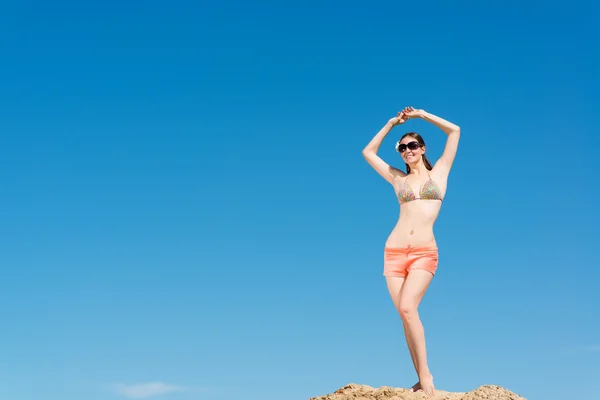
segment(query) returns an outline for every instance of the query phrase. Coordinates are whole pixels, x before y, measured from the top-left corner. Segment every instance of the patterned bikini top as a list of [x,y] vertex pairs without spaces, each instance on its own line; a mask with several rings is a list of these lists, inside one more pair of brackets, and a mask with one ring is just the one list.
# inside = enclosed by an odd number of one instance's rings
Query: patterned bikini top
[[414,192],[408,183],[408,176],[404,181],[403,187],[399,190],[398,197],[400,204],[403,204],[410,201],[422,199],[427,200],[438,200],[442,201],[441,192],[436,183],[430,177],[423,185],[420,190],[419,197],[415,196]]

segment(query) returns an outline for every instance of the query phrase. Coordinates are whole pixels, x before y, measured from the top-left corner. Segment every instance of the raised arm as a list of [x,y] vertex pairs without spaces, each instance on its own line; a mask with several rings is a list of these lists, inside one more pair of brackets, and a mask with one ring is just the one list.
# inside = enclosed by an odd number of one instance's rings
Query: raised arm
[[387,181],[391,184],[393,184],[395,179],[400,176],[405,176],[405,173],[389,165],[378,156],[377,152],[381,143],[394,126],[404,123],[407,119],[407,117],[403,111],[398,113],[397,116],[392,118],[383,126],[362,151],[362,153],[368,163]]
[[457,150],[460,137],[460,127],[444,119],[423,110],[416,110],[411,107],[406,113],[409,118],[421,118],[435,125],[447,134],[447,141],[442,155],[434,165],[434,169],[438,170],[442,169],[445,173],[449,173],[453,163]]

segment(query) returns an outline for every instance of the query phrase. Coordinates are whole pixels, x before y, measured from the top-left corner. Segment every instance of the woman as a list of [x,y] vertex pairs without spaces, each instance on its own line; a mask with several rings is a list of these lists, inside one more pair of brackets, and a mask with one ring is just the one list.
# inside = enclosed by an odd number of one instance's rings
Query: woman
[[[433,395],[435,390],[432,375],[428,367],[424,331],[417,309],[437,269],[438,263],[438,250],[433,231],[433,225],[439,213],[446,190],[448,176],[455,157],[460,135],[460,127],[425,111],[407,107],[385,125],[361,152],[369,164],[386,180],[393,185],[400,204],[400,218],[386,241],[384,249],[384,267],[383,272],[389,292],[395,306],[401,317],[408,347],[419,381],[410,389],[414,391],[421,390],[428,396]],[[447,134],[447,141],[442,155],[433,167],[426,156],[426,146],[421,136],[413,132],[406,133],[396,144],[396,148],[406,165],[406,173],[387,164],[377,154],[378,149],[383,140],[393,127],[404,123],[410,118],[420,118],[434,124]]]

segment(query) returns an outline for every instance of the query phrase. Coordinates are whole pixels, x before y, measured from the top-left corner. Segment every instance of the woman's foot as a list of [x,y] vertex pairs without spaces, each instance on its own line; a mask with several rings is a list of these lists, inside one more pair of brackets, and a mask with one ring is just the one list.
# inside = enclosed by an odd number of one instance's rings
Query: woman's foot
[[434,395],[435,391],[435,389],[433,381],[433,376],[429,374],[419,379],[420,390],[421,390],[429,397]]

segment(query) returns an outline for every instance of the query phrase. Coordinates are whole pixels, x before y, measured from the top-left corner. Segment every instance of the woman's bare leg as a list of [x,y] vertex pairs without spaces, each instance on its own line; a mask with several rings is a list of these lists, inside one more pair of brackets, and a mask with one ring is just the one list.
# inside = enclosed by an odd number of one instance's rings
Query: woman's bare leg
[[434,275],[424,270],[412,269],[403,284],[400,295],[399,308],[399,312],[404,324],[408,343],[415,355],[416,372],[419,378],[419,382],[418,386],[429,396],[433,395],[435,390],[433,382],[433,377],[428,367],[424,331],[417,309]]
[[[386,277],[386,281],[388,289],[394,305],[400,315],[400,297],[403,285],[405,278],[399,277]],[[402,320],[404,331],[405,337],[409,351],[415,370],[418,371],[417,361],[413,347],[409,341],[409,337],[407,332],[407,328],[406,324]],[[413,386],[412,390],[417,390],[419,383],[418,383]]]

